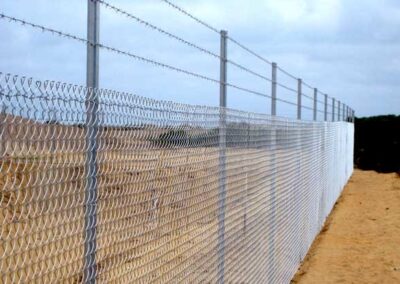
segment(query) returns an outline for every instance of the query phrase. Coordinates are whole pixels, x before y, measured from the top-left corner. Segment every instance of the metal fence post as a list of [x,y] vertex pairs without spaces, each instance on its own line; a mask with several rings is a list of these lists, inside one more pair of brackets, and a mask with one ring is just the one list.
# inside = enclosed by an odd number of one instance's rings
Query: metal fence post
[[297,119],[300,120],[301,120],[302,116],[302,79],[298,79],[298,91],[297,108]]
[[219,181],[218,222],[218,283],[224,283],[224,270],[225,258],[224,254],[225,244],[225,216],[226,182],[226,117],[227,95],[226,83],[227,83],[227,31],[221,31],[221,43],[220,58],[221,56],[220,65],[220,114],[219,137],[219,166],[220,174]]
[[316,121],[317,119],[317,96],[318,92],[317,88],[314,88],[314,97],[313,112],[313,120]]
[[[277,131],[274,123],[275,119],[273,118],[271,125],[272,125],[270,141],[271,143],[269,149],[271,156],[271,167],[272,171],[271,184],[271,207],[272,211],[271,218],[271,224],[269,233],[268,250],[268,254],[270,258],[270,264],[276,263],[275,262],[275,241],[276,219],[276,199],[275,195],[276,189],[276,159],[275,155],[276,151],[276,141]],[[272,117],[276,116],[276,112],[277,78],[277,64],[272,62],[272,106],[271,111]],[[271,281],[272,283],[274,274],[272,270],[266,270],[269,271],[268,278],[270,283]],[[271,269],[274,265],[270,265]]]
[[332,121],[335,121],[335,98],[332,98]]
[[277,128],[275,124],[275,120],[273,117],[271,125],[272,125],[270,142],[271,144],[269,148],[270,153],[269,154],[271,158],[271,162],[270,166],[272,171],[271,180],[271,191],[270,195],[271,213],[269,216],[271,221],[270,226],[268,232],[268,245],[269,267],[267,267],[268,277],[268,283],[273,283],[275,274],[274,268],[276,251],[276,247],[275,243],[276,235],[277,220],[276,213],[276,191],[277,183],[276,185],[277,171],[277,161],[276,157],[277,147]]
[[341,119],[341,103],[342,102],[338,101],[338,121],[342,120]]
[[97,124],[98,98],[99,76],[99,19],[100,15],[99,10],[99,2],[92,0],[88,0],[87,29],[87,38],[88,42],[87,49],[87,86],[88,88],[86,100],[86,108],[87,112],[86,123],[86,141],[87,145],[86,168],[85,209],[85,218],[84,239],[85,243],[84,254],[84,270],[83,274],[85,283],[96,283],[96,243],[97,185],[97,143],[97,136],[98,128]]
[[347,122],[350,122],[350,107],[347,106],[347,117],[346,118]]
[[276,100],[277,82],[277,63],[272,63],[272,81],[271,100],[271,114],[272,116],[276,116]]
[[328,119],[328,97],[326,93],[324,96],[324,121],[327,121]]
[[343,102],[342,105],[342,110],[341,117],[344,122],[345,120],[346,106]]

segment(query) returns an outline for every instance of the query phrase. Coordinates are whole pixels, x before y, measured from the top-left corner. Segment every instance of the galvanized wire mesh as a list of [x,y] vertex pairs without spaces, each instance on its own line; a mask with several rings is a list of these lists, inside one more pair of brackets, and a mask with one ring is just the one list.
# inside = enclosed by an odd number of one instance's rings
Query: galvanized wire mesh
[[[104,90],[93,90],[57,82],[40,81],[0,73],[1,122],[0,199],[0,261],[1,283],[38,282],[42,283],[65,282],[76,283],[95,279],[100,282],[133,283],[214,283],[222,280],[228,283],[288,283],[302,260],[352,172],[353,124],[342,122],[304,122],[227,109],[179,104],[148,99],[130,94]],[[99,108],[93,113],[95,120],[88,120],[87,111],[93,111],[87,99],[98,100]],[[96,133],[97,149],[88,149],[88,133]],[[96,194],[88,199],[87,190],[90,181],[95,181]],[[90,150],[96,152],[96,161],[88,160]],[[95,255],[95,263],[86,262],[88,255]],[[92,274],[84,274],[90,265]]]

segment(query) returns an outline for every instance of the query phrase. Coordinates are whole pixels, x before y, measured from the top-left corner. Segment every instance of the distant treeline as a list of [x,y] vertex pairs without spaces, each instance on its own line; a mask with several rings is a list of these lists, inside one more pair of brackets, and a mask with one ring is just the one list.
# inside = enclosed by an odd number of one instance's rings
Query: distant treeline
[[389,115],[387,116],[381,116],[362,118],[356,118],[355,123],[355,152],[354,159],[356,167],[366,170],[374,170],[380,172],[400,172],[400,116]]

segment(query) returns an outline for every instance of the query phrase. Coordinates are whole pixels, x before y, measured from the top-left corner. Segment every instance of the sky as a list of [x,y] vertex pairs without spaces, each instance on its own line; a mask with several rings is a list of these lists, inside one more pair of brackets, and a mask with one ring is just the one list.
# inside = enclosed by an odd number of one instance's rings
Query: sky
[[[400,113],[400,1],[396,0],[216,0],[174,0],[173,2],[219,30],[227,30],[229,36],[285,70],[297,78],[301,78],[309,85],[339,100],[354,109],[357,116],[367,116]],[[34,29],[0,19],[0,72],[32,77],[42,80],[54,80],[83,85],[86,81],[86,48],[85,44],[38,31]],[[100,58],[100,87],[158,99],[193,104],[217,106],[219,101],[219,88],[218,84],[139,61],[101,49]],[[219,60],[124,16],[101,5],[100,20],[100,42],[109,46],[218,80],[220,72]],[[85,38],[87,9],[85,0],[1,0],[0,12],[12,16]],[[218,55],[220,51],[220,35],[200,25],[159,0],[106,0],[111,4]],[[270,114],[270,99],[228,87],[228,108]],[[228,83],[267,95],[271,95],[271,83],[228,64]],[[271,66],[248,53],[228,40],[228,59],[237,63],[267,78],[271,78]],[[296,116],[296,107],[278,102],[278,115],[292,117]],[[297,89],[297,81],[278,71],[278,82],[293,89]],[[279,87],[277,93],[279,98],[295,103],[297,98],[295,93]],[[303,93],[312,97],[313,89],[303,86]],[[303,117],[311,119],[311,111],[304,109]],[[312,101],[304,97],[303,104],[311,108]]]

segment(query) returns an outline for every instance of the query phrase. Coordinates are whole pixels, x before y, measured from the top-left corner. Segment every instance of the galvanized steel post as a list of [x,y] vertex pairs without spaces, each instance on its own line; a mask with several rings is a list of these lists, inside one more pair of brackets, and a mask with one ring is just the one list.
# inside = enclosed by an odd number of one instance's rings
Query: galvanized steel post
[[220,62],[220,112],[219,135],[219,163],[220,175],[219,180],[218,223],[218,283],[224,283],[224,271],[225,257],[224,253],[225,245],[225,210],[226,188],[226,117],[227,95],[227,45],[227,31],[221,31]]
[[298,79],[298,87],[297,92],[298,90],[297,108],[297,119],[300,120],[301,120],[302,116],[302,79]]
[[324,96],[324,121],[327,121],[328,119],[328,97],[326,93]]
[[277,92],[276,94],[277,88],[277,63],[272,63],[272,76],[271,80],[272,85],[271,96],[271,114],[272,116],[276,116],[276,98]]
[[86,177],[85,200],[85,216],[84,239],[85,243],[84,256],[84,283],[96,283],[96,240],[97,188],[97,152],[98,144],[97,140],[98,124],[97,114],[98,108],[98,98],[99,76],[99,48],[98,44],[99,40],[99,2],[92,0],[88,0],[87,29],[87,38],[88,42],[87,49],[87,88],[86,107],[87,112],[86,123],[86,148],[87,152],[86,161]]
[[314,88],[314,97],[313,112],[313,120],[316,121],[317,119],[317,96],[318,92],[317,88]]
[[[275,243],[276,237],[276,228],[277,224],[276,207],[277,203],[276,198],[276,191],[277,183],[276,185],[277,171],[277,161],[276,157],[277,147],[277,129],[275,123],[271,123],[271,134],[269,151],[270,151],[269,155],[271,156],[271,162],[270,166],[272,170],[271,181],[270,204],[271,204],[270,225],[268,231],[268,253],[269,263],[275,263],[275,258],[277,251]],[[268,278],[268,283],[273,283],[275,274],[274,271],[270,272]],[[274,122],[276,118],[272,118],[272,122]]]
[[335,98],[332,98],[332,121],[335,121]]
[[[272,209],[270,230],[268,232],[269,236],[269,240],[268,249],[269,250],[268,255],[270,259],[270,263],[274,263],[275,255],[275,245],[276,213],[276,177],[277,173],[276,168],[276,156],[275,158],[276,150],[276,143],[277,131],[272,122],[271,131],[271,136],[270,140],[271,146],[270,144],[269,150],[271,154],[271,166],[272,170],[271,187],[271,205]],[[271,115],[276,117],[276,113],[277,83],[277,64],[272,62],[272,96]],[[271,272],[268,276],[269,282],[273,282],[273,276],[274,276]]]
[[344,122],[345,120],[346,106],[343,102],[342,105],[342,113],[341,117]]

